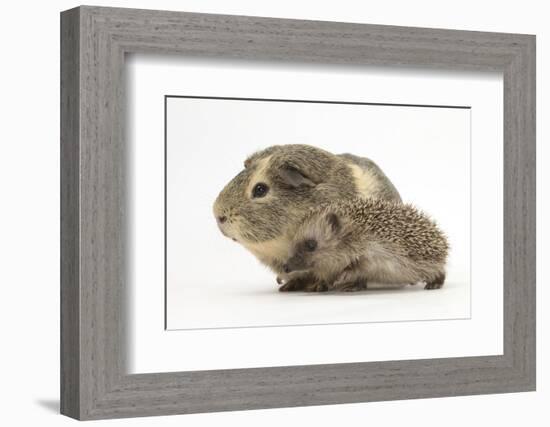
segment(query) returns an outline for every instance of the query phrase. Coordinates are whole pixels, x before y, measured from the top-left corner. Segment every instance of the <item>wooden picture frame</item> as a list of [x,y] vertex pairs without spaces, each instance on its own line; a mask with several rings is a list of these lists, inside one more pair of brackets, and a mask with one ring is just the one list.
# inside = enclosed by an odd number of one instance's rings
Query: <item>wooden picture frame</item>
[[[61,413],[80,420],[331,404],[400,399],[527,391],[535,388],[535,36],[524,35],[340,23],[81,6],[61,13]],[[504,77],[504,355],[455,358],[145,374],[127,374],[125,349],[126,219],[125,191],[124,64],[125,53],[163,53],[198,56],[359,65],[411,66],[463,70],[489,70],[502,72]]]

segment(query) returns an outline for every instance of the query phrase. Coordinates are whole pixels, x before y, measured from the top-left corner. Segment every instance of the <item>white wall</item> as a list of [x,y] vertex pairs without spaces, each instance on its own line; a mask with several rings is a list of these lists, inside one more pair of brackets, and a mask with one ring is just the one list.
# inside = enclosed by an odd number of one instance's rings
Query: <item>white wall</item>
[[[2,204],[0,211],[0,249],[2,272],[2,307],[0,311],[3,341],[0,356],[4,369],[0,383],[2,409],[0,416],[3,425],[68,425],[70,420],[57,414],[59,373],[59,141],[59,11],[79,4],[71,1],[30,2],[5,2],[2,9],[2,61],[0,69],[1,134],[0,175]],[[341,21],[493,31],[536,33],[538,37],[538,175],[539,261],[545,259],[542,237],[548,233],[541,221],[548,209],[548,186],[544,186],[542,165],[549,152],[541,142],[548,139],[548,125],[542,120],[550,115],[548,87],[545,77],[550,74],[548,43],[550,31],[543,1],[525,0],[521,2],[465,0],[453,2],[419,0],[374,2],[294,0],[261,1],[247,0],[169,0],[143,1],[97,1],[102,5]],[[538,275],[538,389],[536,393],[481,396],[273,410],[113,421],[109,425],[179,425],[196,426],[237,425],[242,426],[295,424],[309,422],[322,426],[338,424],[357,425],[373,424],[419,426],[456,426],[471,422],[505,426],[521,424],[545,425],[544,417],[548,418],[547,402],[550,398],[550,374],[545,363],[550,342],[548,330],[550,294],[543,288],[546,277],[540,261]]]

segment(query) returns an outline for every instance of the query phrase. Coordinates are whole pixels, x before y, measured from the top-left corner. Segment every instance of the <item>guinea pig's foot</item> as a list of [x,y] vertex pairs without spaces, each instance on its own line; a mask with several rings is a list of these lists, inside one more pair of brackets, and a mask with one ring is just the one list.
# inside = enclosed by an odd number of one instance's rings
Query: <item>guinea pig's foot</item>
[[446,274],[442,273],[436,277],[433,281],[429,282],[425,285],[424,289],[429,290],[435,289],[439,289],[443,286],[445,279],[445,275]]
[[322,282],[313,282],[304,287],[303,291],[308,292],[324,292],[328,291],[328,287],[326,283]]

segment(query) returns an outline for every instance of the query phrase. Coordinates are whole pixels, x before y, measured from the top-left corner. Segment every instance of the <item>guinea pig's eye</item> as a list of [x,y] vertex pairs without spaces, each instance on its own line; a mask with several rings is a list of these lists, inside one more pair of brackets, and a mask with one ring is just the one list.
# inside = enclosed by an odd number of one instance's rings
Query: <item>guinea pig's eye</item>
[[307,251],[312,252],[316,250],[317,246],[317,241],[312,239],[305,241],[305,247]]
[[254,186],[252,193],[252,197],[255,198],[259,198],[263,197],[268,193],[269,189],[269,188],[266,184],[262,183],[259,183]]

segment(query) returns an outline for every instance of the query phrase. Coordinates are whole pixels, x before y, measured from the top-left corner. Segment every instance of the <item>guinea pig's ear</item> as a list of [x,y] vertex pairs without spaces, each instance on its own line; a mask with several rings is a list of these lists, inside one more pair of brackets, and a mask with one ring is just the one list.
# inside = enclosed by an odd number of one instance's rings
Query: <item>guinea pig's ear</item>
[[315,187],[316,185],[313,181],[296,167],[290,164],[284,164],[280,170],[280,175],[284,182],[293,187],[299,187],[304,185],[311,187]]
[[250,167],[262,154],[262,152],[256,152],[248,156],[244,162],[244,168],[246,169]]
[[248,168],[253,165],[252,164],[258,160],[260,160],[274,153],[275,153],[281,149],[281,145],[274,145],[262,150],[254,152],[253,154],[249,155],[247,159],[244,162],[244,168]]
[[250,167],[258,158],[260,154],[261,153],[257,152],[249,156],[248,157],[244,162],[244,167],[245,169]]
[[338,217],[335,213],[328,213],[326,216],[326,220],[329,225],[334,233],[338,233],[341,229],[341,225],[340,221]]

